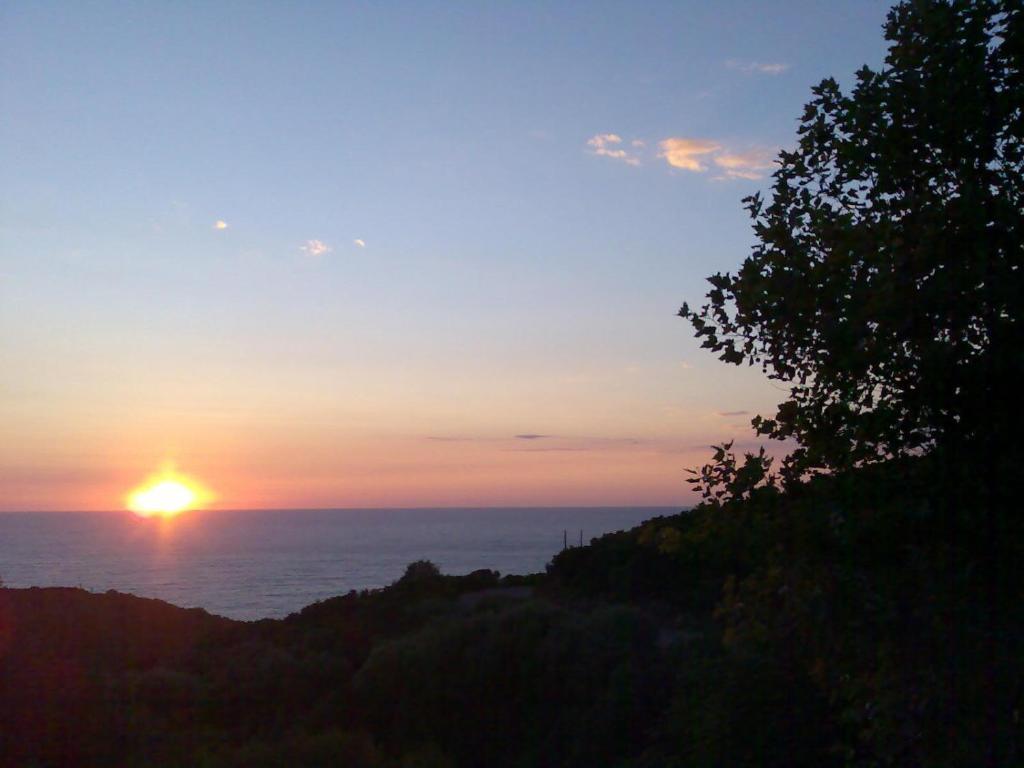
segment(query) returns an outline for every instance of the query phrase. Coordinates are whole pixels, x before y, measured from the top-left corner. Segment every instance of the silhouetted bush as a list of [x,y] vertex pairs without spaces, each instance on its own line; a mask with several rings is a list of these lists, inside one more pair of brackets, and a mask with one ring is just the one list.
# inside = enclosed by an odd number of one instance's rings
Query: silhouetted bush
[[541,603],[533,603],[496,614],[486,613],[430,625],[418,633],[379,647],[356,677],[355,692],[365,708],[368,726],[387,741],[410,746],[433,742],[455,757],[458,765],[611,765],[642,735],[658,697],[653,629],[640,613],[624,608],[583,616]]

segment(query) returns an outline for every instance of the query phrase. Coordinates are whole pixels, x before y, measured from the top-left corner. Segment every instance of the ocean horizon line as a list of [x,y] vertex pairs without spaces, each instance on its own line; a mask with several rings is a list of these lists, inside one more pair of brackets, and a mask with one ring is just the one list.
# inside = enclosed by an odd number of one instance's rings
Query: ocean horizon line
[[[562,504],[546,505],[449,505],[383,506],[252,507],[208,508],[189,510],[183,514],[246,512],[303,512],[386,511],[486,511],[541,510],[616,510],[630,509],[675,510],[682,511],[692,508],[692,505],[654,504],[612,504],[598,505],[576,504]],[[126,509],[11,509],[0,509],[0,515],[18,514],[135,514]]]

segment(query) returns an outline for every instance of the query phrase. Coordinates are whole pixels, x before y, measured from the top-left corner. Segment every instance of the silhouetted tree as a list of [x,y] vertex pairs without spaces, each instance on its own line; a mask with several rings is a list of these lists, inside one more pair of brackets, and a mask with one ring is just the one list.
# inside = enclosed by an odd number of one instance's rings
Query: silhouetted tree
[[436,597],[448,591],[451,586],[441,574],[439,568],[432,562],[428,560],[419,560],[408,564],[403,576],[393,585],[408,596],[417,596],[421,598]]
[[713,447],[714,452],[712,460],[698,470],[692,469],[686,471],[695,476],[687,481],[692,485],[694,490],[701,494],[703,503],[718,506],[724,501],[736,501],[750,498],[758,489],[777,490],[776,477],[770,472],[774,459],[768,456],[762,446],[757,454],[745,452],[743,463],[739,463],[733,450],[733,440]]
[[406,569],[399,583],[411,583],[428,582],[438,580],[441,576],[439,568],[432,562],[428,560],[418,560],[407,565]]
[[891,45],[882,70],[860,69],[849,95],[832,78],[820,82],[802,117],[797,148],[780,153],[770,203],[757,194],[745,200],[758,241],[738,272],[712,275],[707,301],[700,309],[681,308],[705,346],[727,363],[760,365],[769,377],[789,384],[790,395],[772,418],[755,418],[757,433],[776,439],[796,439],[800,445],[782,469],[790,480],[814,468],[834,469],[941,449],[957,457],[986,454],[1009,443],[1021,424],[1019,401],[1024,360],[1022,236],[1024,201],[1024,4],[1019,0],[914,0],[898,4],[889,14],[884,32]]

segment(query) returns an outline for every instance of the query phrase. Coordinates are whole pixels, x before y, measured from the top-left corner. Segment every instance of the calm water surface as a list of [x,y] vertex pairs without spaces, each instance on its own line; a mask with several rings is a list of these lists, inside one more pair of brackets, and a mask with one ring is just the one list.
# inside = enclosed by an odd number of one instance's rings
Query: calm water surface
[[0,513],[0,576],[7,586],[80,586],[94,591],[119,590],[242,619],[284,616],[314,601],[356,589],[385,586],[398,578],[411,560],[430,559],[446,573],[461,574],[486,567],[505,573],[539,572],[562,547],[563,530],[568,529],[570,542],[578,542],[580,528],[586,541],[603,533],[628,528],[654,516],[676,513],[677,508],[610,508],[281,510],[194,512],[166,521],[139,518],[129,513]]

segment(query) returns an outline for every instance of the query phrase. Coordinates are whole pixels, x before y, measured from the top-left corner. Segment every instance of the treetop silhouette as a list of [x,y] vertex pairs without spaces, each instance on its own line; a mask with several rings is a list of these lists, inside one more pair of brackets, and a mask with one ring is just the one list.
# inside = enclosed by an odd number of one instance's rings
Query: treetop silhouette
[[698,311],[684,304],[679,314],[690,321],[703,345],[728,363],[760,365],[770,378],[787,383],[791,392],[772,418],[754,418],[757,434],[800,443],[783,465],[783,476],[792,479],[816,469],[837,469],[941,449],[959,457],[977,448],[1004,445],[1018,432],[1024,349],[1021,314],[1024,291],[1022,224],[1024,205],[1024,5],[1018,0],[959,1],[915,0],[892,8],[884,30],[890,47],[883,69],[861,68],[848,95],[833,78],[821,81],[802,116],[796,149],[780,152],[769,201],[757,194],[745,199],[758,243],[737,272],[711,275],[707,301]]

